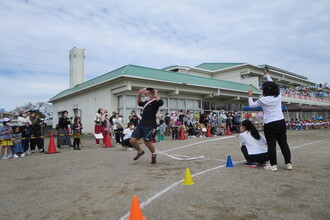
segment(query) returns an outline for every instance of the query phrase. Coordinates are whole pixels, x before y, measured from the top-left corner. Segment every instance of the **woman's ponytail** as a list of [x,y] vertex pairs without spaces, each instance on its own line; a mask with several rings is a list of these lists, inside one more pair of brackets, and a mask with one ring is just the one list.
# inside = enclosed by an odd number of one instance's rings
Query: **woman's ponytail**
[[243,125],[246,129],[246,130],[250,132],[253,138],[254,137],[256,140],[260,140],[261,137],[259,132],[255,126],[254,126],[252,122],[248,120],[244,120],[242,123],[242,127]]

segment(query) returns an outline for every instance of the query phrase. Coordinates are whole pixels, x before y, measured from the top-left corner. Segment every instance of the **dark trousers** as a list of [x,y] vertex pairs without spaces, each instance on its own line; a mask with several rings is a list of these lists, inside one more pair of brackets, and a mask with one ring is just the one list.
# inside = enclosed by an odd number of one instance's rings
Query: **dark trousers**
[[264,153],[253,155],[249,155],[247,149],[245,145],[244,144],[241,148],[241,150],[247,162],[249,162],[254,163],[252,162],[264,163],[269,160],[269,156],[268,153]]
[[74,138],[73,144],[74,148],[75,148],[79,149],[80,145],[80,138]]
[[39,137],[42,135],[40,134],[34,134],[35,135],[33,136],[37,138],[32,138],[31,136],[30,143],[30,148],[31,150],[35,150],[36,145],[37,146],[39,150],[44,149],[44,139]]
[[115,135],[116,143],[122,143],[122,139],[123,129],[121,128],[114,130]]
[[22,134],[22,145],[24,152],[28,151],[30,142],[30,136]]
[[178,138],[178,127],[172,127],[172,138],[173,140],[177,140]]
[[286,124],[284,118],[283,120],[275,121],[264,125],[264,131],[265,137],[267,141],[268,147],[268,152],[270,159],[270,164],[273,165],[277,165],[277,164],[276,141],[279,145],[282,153],[284,157],[285,163],[291,163],[291,154],[287,141],[286,128]]

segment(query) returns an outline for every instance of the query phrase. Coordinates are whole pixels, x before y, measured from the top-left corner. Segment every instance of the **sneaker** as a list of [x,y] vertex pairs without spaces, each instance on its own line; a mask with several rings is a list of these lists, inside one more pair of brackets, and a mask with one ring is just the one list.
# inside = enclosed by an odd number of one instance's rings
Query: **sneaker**
[[15,154],[11,157],[13,157],[13,159],[19,158],[20,157],[16,154]]
[[4,155],[0,158],[4,160],[9,159],[6,155]]
[[155,164],[156,162],[157,154],[152,154],[151,160],[151,164]]
[[26,154],[25,152],[23,153],[22,153],[20,157],[23,158],[27,155]]
[[44,152],[44,149],[40,149],[39,152],[42,153]]
[[288,170],[292,170],[292,164],[290,163],[288,163],[283,167]]
[[253,168],[257,168],[257,164],[253,162],[248,162],[244,163],[244,166],[247,167]]
[[267,164],[264,168],[265,170],[272,171],[277,171],[277,165],[273,165]]
[[134,159],[134,160],[138,160],[145,152],[143,150],[142,152],[137,154],[137,155]]

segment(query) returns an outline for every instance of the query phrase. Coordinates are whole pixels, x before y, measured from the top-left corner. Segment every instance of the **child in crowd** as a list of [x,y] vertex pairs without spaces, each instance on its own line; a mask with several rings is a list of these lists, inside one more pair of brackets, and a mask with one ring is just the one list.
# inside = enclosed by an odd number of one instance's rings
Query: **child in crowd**
[[199,123],[199,132],[200,136],[198,137],[202,137],[200,138],[205,137],[206,137],[207,127],[206,129],[205,124],[201,123]]
[[79,116],[77,116],[74,118],[74,122],[71,126],[71,127],[73,134],[74,141],[73,144],[74,150],[82,150],[80,149],[80,145],[82,134],[81,129],[82,131],[83,127],[81,123],[81,120]]
[[247,162],[243,165],[246,167],[256,168],[258,162],[260,166],[266,166],[266,161],[270,160],[269,159],[269,156],[267,152],[267,143],[265,138],[258,131],[251,121],[245,119],[242,123],[242,128],[243,132],[239,135],[241,150]]
[[164,135],[166,127],[165,122],[164,120],[160,120],[160,124],[157,129],[158,137],[158,139],[160,142],[164,142]]
[[178,138],[178,128],[177,121],[178,117],[177,117],[176,113],[173,113],[173,114],[171,118],[172,122],[172,128],[171,126],[172,130],[172,140],[177,140]]
[[10,119],[8,118],[4,118],[4,119],[0,121],[4,124],[2,125],[4,126],[0,127],[0,145],[2,145],[1,151],[1,155],[2,155],[1,159],[7,159],[11,158],[11,145],[13,145],[12,140],[12,130],[10,124]]
[[19,126],[14,126],[13,129],[13,141],[12,139],[13,144],[11,148],[13,154],[13,158],[18,158],[19,156],[17,155],[20,155],[20,157],[24,157],[26,156],[26,152],[25,154],[22,144],[22,133]]
[[132,150],[133,148],[133,147],[130,142],[130,139],[134,129],[135,128],[134,123],[135,122],[130,122],[127,124],[127,128],[123,131],[123,135],[125,135],[123,137],[122,146],[125,147],[126,150]]

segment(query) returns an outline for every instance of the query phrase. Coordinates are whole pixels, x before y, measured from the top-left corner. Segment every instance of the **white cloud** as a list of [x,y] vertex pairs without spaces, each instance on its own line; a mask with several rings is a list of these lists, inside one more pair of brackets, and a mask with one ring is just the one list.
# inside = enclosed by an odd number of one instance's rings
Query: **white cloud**
[[[117,1],[100,0],[96,1],[66,0],[51,1],[35,0],[26,1],[12,0],[0,2],[0,41],[2,45],[0,49],[0,69],[1,79],[15,76],[17,84],[23,74],[28,73],[31,77],[24,79],[26,83],[34,85],[27,99],[18,99],[19,94],[15,94],[15,99],[2,101],[0,106],[10,109],[20,105],[24,102],[41,99],[48,99],[68,86],[68,74],[69,68],[68,51],[74,46],[86,49],[86,80],[127,64],[134,64],[159,68],[174,64],[194,66],[204,62],[247,62],[253,64],[268,64],[309,77],[311,81],[322,82],[328,81],[330,39],[328,27],[330,26],[330,4],[327,0],[279,1],[262,0],[252,1],[196,1],[161,1],[153,0],[135,1],[131,0]],[[32,76],[45,80],[50,77],[52,82],[47,82],[49,92],[45,93],[39,90],[44,84],[42,80],[34,81]]]

